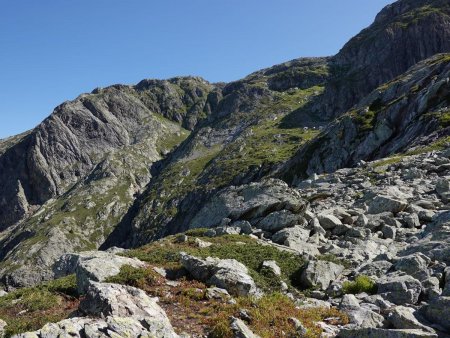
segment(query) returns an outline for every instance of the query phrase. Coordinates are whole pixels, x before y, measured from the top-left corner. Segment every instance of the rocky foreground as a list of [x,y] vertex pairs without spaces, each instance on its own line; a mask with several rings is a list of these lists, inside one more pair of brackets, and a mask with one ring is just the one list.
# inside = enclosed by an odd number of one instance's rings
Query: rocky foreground
[[47,292],[60,298],[43,311],[25,303],[21,312],[15,313],[8,306],[24,297],[23,289],[4,294],[0,301],[0,314],[3,318],[7,335],[11,336],[21,329],[20,318],[31,323],[41,313],[47,314],[62,306],[69,311],[55,315],[67,319],[46,325],[32,333],[19,333],[17,337],[328,337],[449,337],[450,330],[450,149],[416,155],[398,156],[372,162],[361,162],[357,168],[339,170],[332,174],[316,175],[292,188],[280,180],[270,179],[260,182],[226,189],[203,208],[187,233],[169,237],[134,250],[112,248],[105,252],[95,251],[63,255],[54,266],[56,281],[31,289],[38,293]]

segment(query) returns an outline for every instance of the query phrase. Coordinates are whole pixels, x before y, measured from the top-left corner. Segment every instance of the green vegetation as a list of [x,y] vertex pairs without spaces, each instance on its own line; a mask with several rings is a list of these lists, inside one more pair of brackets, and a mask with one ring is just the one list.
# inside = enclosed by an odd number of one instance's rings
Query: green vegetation
[[446,128],[450,126],[450,110],[446,110],[448,111],[443,112],[440,114],[439,115],[439,119],[441,127]]
[[[417,25],[420,21],[429,16],[435,14],[444,15],[449,16],[445,12],[443,6],[443,2],[437,6],[436,8],[434,4],[427,5],[406,13],[403,15],[395,22],[392,24],[403,29],[405,29],[412,25]],[[446,3],[446,9],[450,11],[450,6]]]
[[[66,193],[54,199],[50,200],[26,222],[26,227],[33,230],[33,236],[22,241],[20,248],[14,252],[14,257],[0,263],[2,268],[10,272],[18,267],[14,262],[32,262],[39,255],[54,231],[59,231],[66,237],[60,239],[74,246],[73,251],[93,250],[97,248],[118,224],[133,200],[133,194],[139,184],[145,185],[150,177],[149,169],[153,159],[149,154],[153,155],[154,151],[149,152],[147,143],[143,142],[126,147],[107,154],[101,159],[96,159],[100,164],[83,180],[68,189]],[[173,147],[175,143],[185,137],[187,132],[174,123],[162,117],[157,117],[162,120],[157,123],[168,128],[158,131],[166,142],[165,149]],[[27,255],[31,250],[34,255]],[[156,123],[154,118],[152,123]],[[170,131],[175,131],[172,135]],[[78,168],[69,168],[73,170]]]
[[238,175],[247,172],[249,168],[263,165],[272,166],[276,164],[284,162],[294,155],[301,146],[314,138],[319,134],[319,130],[314,129],[296,128],[288,127],[282,118],[280,118],[280,112],[285,114],[296,110],[304,106],[313,97],[318,95],[323,92],[323,87],[313,87],[306,90],[299,90],[288,93],[279,94],[278,98],[272,103],[267,105],[257,113],[261,116],[269,116],[265,119],[261,119],[259,123],[254,125],[249,129],[245,136],[240,138],[223,149],[214,161],[214,175],[209,175],[211,187],[220,187],[228,184]]
[[206,117],[203,108],[208,96],[212,89],[211,85],[199,78],[195,77],[178,77],[163,81],[154,81],[146,87],[145,85],[141,88],[130,88],[129,93],[142,101],[143,104],[153,112],[158,112],[171,121],[179,121],[180,117],[184,118],[189,115],[201,119]]
[[15,334],[31,331],[39,329],[48,322],[57,322],[68,317],[69,314],[77,309],[79,301],[76,297],[76,289],[75,276],[72,275],[31,288],[25,288],[14,291],[3,297],[0,297],[0,316],[7,324],[5,336],[10,337]]
[[[450,126],[450,109],[442,109],[442,110],[431,112],[428,113],[423,115],[423,119],[430,120],[437,120],[439,124],[439,127],[442,129],[446,128]],[[447,97],[447,102],[450,103],[450,97]]]
[[243,140],[235,143],[226,148],[215,161],[215,166],[218,174],[213,177],[210,184],[213,186],[223,186],[230,183],[232,179],[249,168],[264,165],[270,166],[287,160],[304,144],[319,134],[318,130],[298,128],[294,129],[280,129],[278,121],[270,121],[257,126],[256,128],[252,128],[252,136]]
[[438,151],[446,149],[450,144],[450,136],[446,136],[441,138],[427,146],[422,146],[415,149],[407,152],[405,155],[416,155],[434,151]]
[[377,114],[376,112],[369,109],[366,111],[354,111],[350,112],[350,114],[354,119],[359,126],[359,131],[363,133],[369,131],[373,130],[376,119]]
[[214,147],[212,148],[202,148],[195,157],[185,160],[172,163],[158,176],[157,180],[153,186],[154,188],[147,197],[147,200],[157,200],[159,206],[156,210],[157,214],[165,216],[174,216],[178,210],[168,207],[168,202],[173,198],[183,196],[189,192],[202,187],[198,182],[198,177],[214,158],[220,150],[220,147]]
[[170,132],[166,132],[159,136],[156,142],[156,148],[158,152],[162,155],[166,155],[166,153],[170,152],[184,141],[191,134],[188,130],[181,128],[174,128],[175,123],[167,119],[161,115],[154,114],[160,121],[163,125],[167,125],[171,126],[174,130]]
[[[305,90],[291,90],[287,92],[273,92],[260,100],[257,107],[253,111],[233,114],[217,122],[218,127],[223,128],[227,125],[250,125],[238,138],[224,147],[220,146],[205,147],[201,142],[192,146],[189,157],[180,159],[169,164],[152,183],[152,188],[146,196],[146,203],[152,204],[152,213],[148,222],[154,224],[165,223],[178,213],[177,202],[185,197],[188,193],[196,191],[207,192],[230,184],[237,176],[247,173],[250,169],[261,166],[270,166],[287,161],[302,145],[315,137],[320,131],[309,129],[288,127],[283,124],[282,117],[291,112],[302,107],[314,97],[318,95],[323,91],[323,87],[313,87]],[[147,238],[152,238],[158,229],[149,227],[145,229]]]
[[151,268],[137,268],[127,265],[122,267],[118,275],[111,277],[106,280],[107,283],[111,283],[122,284],[131,286],[143,289],[146,286],[150,285],[154,285],[157,278],[157,273]]
[[[317,308],[299,309],[295,303],[286,296],[278,293],[280,278],[261,269],[261,265],[264,260],[275,260],[282,270],[281,279],[292,285],[297,282],[298,273],[305,263],[299,256],[279,250],[271,246],[262,245],[258,241],[247,236],[227,235],[210,238],[205,236],[207,229],[194,229],[187,232],[188,242],[179,242],[176,236],[172,236],[126,253],[130,257],[136,257],[149,263],[152,267],[142,268],[123,267],[118,275],[109,279],[108,281],[137,287],[160,299],[160,304],[166,312],[175,328],[180,331],[185,331],[188,326],[190,333],[212,337],[232,338],[233,334],[230,328],[230,316],[239,317],[239,312],[244,308],[252,319],[248,325],[257,334],[264,338],[287,336],[295,336],[295,328],[288,318],[293,317],[299,319],[308,330],[307,337],[319,337],[322,331],[315,322],[333,317],[333,323],[345,325],[348,321],[347,316],[335,309]],[[203,283],[184,277],[169,285],[162,277],[153,271],[153,266],[158,266],[174,271],[181,268],[179,255],[181,251],[200,257],[216,257],[224,259],[235,259],[246,265],[257,284],[268,293],[261,298],[245,297],[235,298],[236,303],[230,303],[224,297],[217,299],[208,297],[207,286]],[[195,237],[211,242],[212,246],[200,249],[195,243]]]
[[377,290],[377,288],[376,283],[369,277],[364,275],[360,275],[356,277],[354,281],[350,282],[351,281],[345,282],[343,284],[343,292],[346,294],[357,294],[365,292],[366,293],[371,294],[375,294]]
[[[295,286],[299,285],[299,274],[305,263],[300,256],[287,252],[279,250],[273,246],[263,245],[247,236],[231,235],[224,236],[210,238],[198,236],[201,240],[209,241],[214,244],[207,248],[198,248],[195,243],[194,239],[190,237],[189,241],[185,243],[177,243],[176,237],[170,237],[161,242],[156,242],[135,250],[130,251],[126,256],[136,257],[151,264],[174,268],[180,267],[179,262],[180,258],[179,253],[183,251],[196,256],[205,258],[209,256],[224,259],[236,259],[247,267],[258,286],[265,290],[278,290],[282,280],[286,282],[288,285]],[[260,270],[264,260],[275,260],[282,270],[282,274],[281,278]],[[195,233],[200,234],[199,229]]]
[[377,168],[391,165],[396,164],[401,162],[404,157],[403,155],[395,155],[388,158],[381,160],[377,161],[374,163],[372,165],[373,168]]

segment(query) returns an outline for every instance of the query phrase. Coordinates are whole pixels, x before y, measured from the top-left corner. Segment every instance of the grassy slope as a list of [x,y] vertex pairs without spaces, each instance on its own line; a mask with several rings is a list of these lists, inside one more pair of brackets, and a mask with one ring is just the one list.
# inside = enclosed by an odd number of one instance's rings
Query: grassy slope
[[78,308],[79,300],[76,291],[76,283],[75,276],[71,275],[33,288],[26,288],[11,292],[7,295],[0,298],[0,318],[4,320],[7,324],[5,335],[6,338],[10,337],[15,334],[36,330],[40,328],[48,322],[56,322],[66,318]]
[[[202,142],[195,143],[191,156],[184,157],[170,163],[152,182],[146,196],[146,203],[152,206],[151,216],[155,215],[161,219],[169,219],[177,214],[178,210],[173,201],[182,199],[188,193],[196,190],[207,191],[230,185],[237,176],[247,173],[251,168],[265,165],[272,166],[283,163],[290,157],[306,142],[312,139],[320,132],[316,129],[292,128],[283,124],[283,118],[289,114],[300,109],[323,91],[323,87],[312,87],[308,89],[292,89],[286,92],[273,92],[273,100],[262,101],[259,107],[249,113],[238,113],[220,122],[224,125],[233,125],[246,121],[253,121],[236,139],[229,143],[210,147],[205,147]],[[258,82],[253,86],[262,86],[265,82]],[[147,217],[144,213],[141,217]],[[149,228],[149,232],[154,230]]]

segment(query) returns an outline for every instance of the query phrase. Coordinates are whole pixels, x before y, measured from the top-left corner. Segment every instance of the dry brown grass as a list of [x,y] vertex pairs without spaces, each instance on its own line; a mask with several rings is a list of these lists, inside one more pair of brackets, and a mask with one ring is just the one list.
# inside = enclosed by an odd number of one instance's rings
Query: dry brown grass
[[[279,293],[273,293],[258,299],[247,297],[236,298],[236,303],[232,304],[225,299],[207,299],[206,294],[207,286],[203,283],[185,278],[179,279],[176,286],[169,286],[163,277],[154,275],[149,269],[135,269],[126,267],[127,272],[120,275],[137,277],[138,283],[129,278],[122,278],[122,283],[136,286],[144,290],[152,296],[160,297],[160,305],[166,312],[175,328],[179,333],[186,332],[192,335],[204,335],[208,334],[213,338],[232,338],[233,334],[230,328],[230,316],[239,317],[240,310],[245,309],[252,319],[248,324],[251,329],[263,338],[282,337],[295,337],[295,329],[289,318],[294,317],[300,320],[309,331],[307,337],[319,337],[322,331],[315,323],[331,317],[335,324],[345,324],[349,321],[346,316],[335,309],[318,308],[300,309],[287,297]],[[120,282],[121,278],[117,278],[115,282]],[[150,279],[144,276],[153,275]]]

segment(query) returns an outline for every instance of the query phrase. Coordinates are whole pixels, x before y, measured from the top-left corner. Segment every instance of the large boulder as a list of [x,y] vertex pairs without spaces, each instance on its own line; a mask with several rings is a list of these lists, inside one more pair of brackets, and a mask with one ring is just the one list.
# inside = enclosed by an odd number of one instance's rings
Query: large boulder
[[414,317],[415,310],[412,308],[401,306],[397,306],[393,308],[391,308],[387,318],[392,327],[396,329],[417,329],[422,330],[428,332],[434,333],[433,329],[419,322],[415,316]]
[[443,297],[437,297],[430,302],[424,309],[424,313],[426,318],[433,323],[437,324],[445,329],[450,331],[450,297],[445,296]]
[[291,228],[287,228],[279,231],[272,236],[272,241],[283,245],[288,247],[296,251],[300,254],[309,257],[314,257],[321,254],[320,253],[317,245],[313,243],[310,243],[310,236],[311,231],[304,228],[301,226],[297,225]]
[[335,216],[331,214],[319,214],[317,217],[319,221],[321,226],[326,230],[330,230],[340,225],[342,225],[342,222]]
[[320,288],[322,290],[326,290],[332,281],[336,280],[339,275],[341,274],[345,267],[331,262],[318,260],[319,261],[310,261],[305,269],[302,273],[301,278],[302,285],[307,288],[316,287]]
[[276,211],[268,215],[256,224],[256,227],[262,230],[274,233],[282,229],[292,227],[297,224],[303,224],[306,222],[302,216],[298,214],[295,214],[287,210],[282,210],[280,211]]
[[269,261],[264,261],[262,264],[261,269],[263,269],[277,276],[281,276],[281,269],[278,265],[276,261],[271,260]]
[[421,281],[429,277],[428,264],[432,261],[428,257],[421,253],[417,253],[415,254],[402,257],[396,262],[394,266],[396,270],[401,271]]
[[5,333],[5,331],[7,324],[4,320],[0,319],[0,337],[3,337]]
[[340,302],[339,309],[345,312],[348,316],[351,324],[357,327],[365,328],[374,327],[384,327],[384,317],[379,314],[367,309],[360,306],[359,303],[354,295],[344,295]]
[[90,251],[86,252],[65,254],[54,264],[53,269],[56,279],[71,274],[76,273],[78,290],[83,295],[89,287],[90,281],[99,282],[103,282],[108,278],[117,275],[120,271],[121,267],[128,265],[137,268],[146,266],[146,264],[140,260],[121,256],[112,253],[100,251]]
[[450,178],[446,177],[445,178],[441,178],[437,181],[436,186],[436,192],[446,201],[447,201],[450,195]]
[[293,241],[305,242],[309,239],[311,231],[302,227],[298,226],[294,226],[294,227],[281,230],[275,233],[271,238],[273,242],[286,245],[286,241],[292,242]]
[[192,220],[190,224],[190,228],[212,227],[219,225],[223,219],[227,218],[233,221],[241,220],[256,221],[276,211],[286,210],[293,214],[303,214],[306,209],[308,203],[304,200],[298,191],[289,187],[285,182],[275,179],[268,179],[261,182],[257,182],[235,187],[230,187],[215,195],[197,214]]
[[190,273],[192,277],[209,285],[213,285],[226,290],[232,295],[237,296],[243,296],[252,295],[257,296],[261,293],[256,286],[254,281],[248,273],[248,269],[241,263],[233,259],[221,259],[209,257],[205,259],[198,258],[182,252],[181,257],[181,262],[184,268]]
[[126,317],[131,317],[137,319],[152,318],[162,323],[167,327],[171,327],[170,322],[165,312],[157,303],[157,299],[151,298],[142,290],[133,287],[116,284],[104,283],[100,283],[92,282],[85,297],[80,304],[80,310],[87,315],[105,317],[111,316]]
[[361,274],[366,275],[372,277],[379,278],[385,275],[390,268],[392,267],[392,263],[388,261],[384,260],[380,260],[378,261],[374,261],[366,263],[360,266],[357,270],[357,274]]
[[412,304],[416,304],[422,291],[422,286],[420,282],[416,279],[411,276],[407,275],[392,274],[388,274],[377,281],[378,291],[384,298],[398,305]]
[[433,261],[438,261],[444,263],[448,266],[450,266],[450,221],[450,211],[436,213],[432,223],[428,224],[426,228],[420,236],[418,241],[415,241],[404,248],[399,254],[401,256],[408,256],[417,253],[421,253],[425,255]]
[[259,338],[259,336],[253,333],[248,327],[241,319],[235,318],[233,317],[231,320],[231,328],[233,332],[235,338]]
[[174,338],[180,337],[169,327],[165,327],[165,323],[163,323],[151,318],[147,318],[140,320],[129,317],[121,317],[111,316],[104,319],[84,318],[73,318],[64,320],[57,323],[51,323],[47,324],[38,331],[19,334],[12,337],[15,338],[53,338],[60,337],[83,338],[107,338],[130,337]]
[[369,207],[368,214],[377,214],[385,212],[391,212],[395,214],[400,212],[404,210],[408,205],[406,201],[398,199],[393,198],[389,196],[382,195],[378,195],[369,203]]

